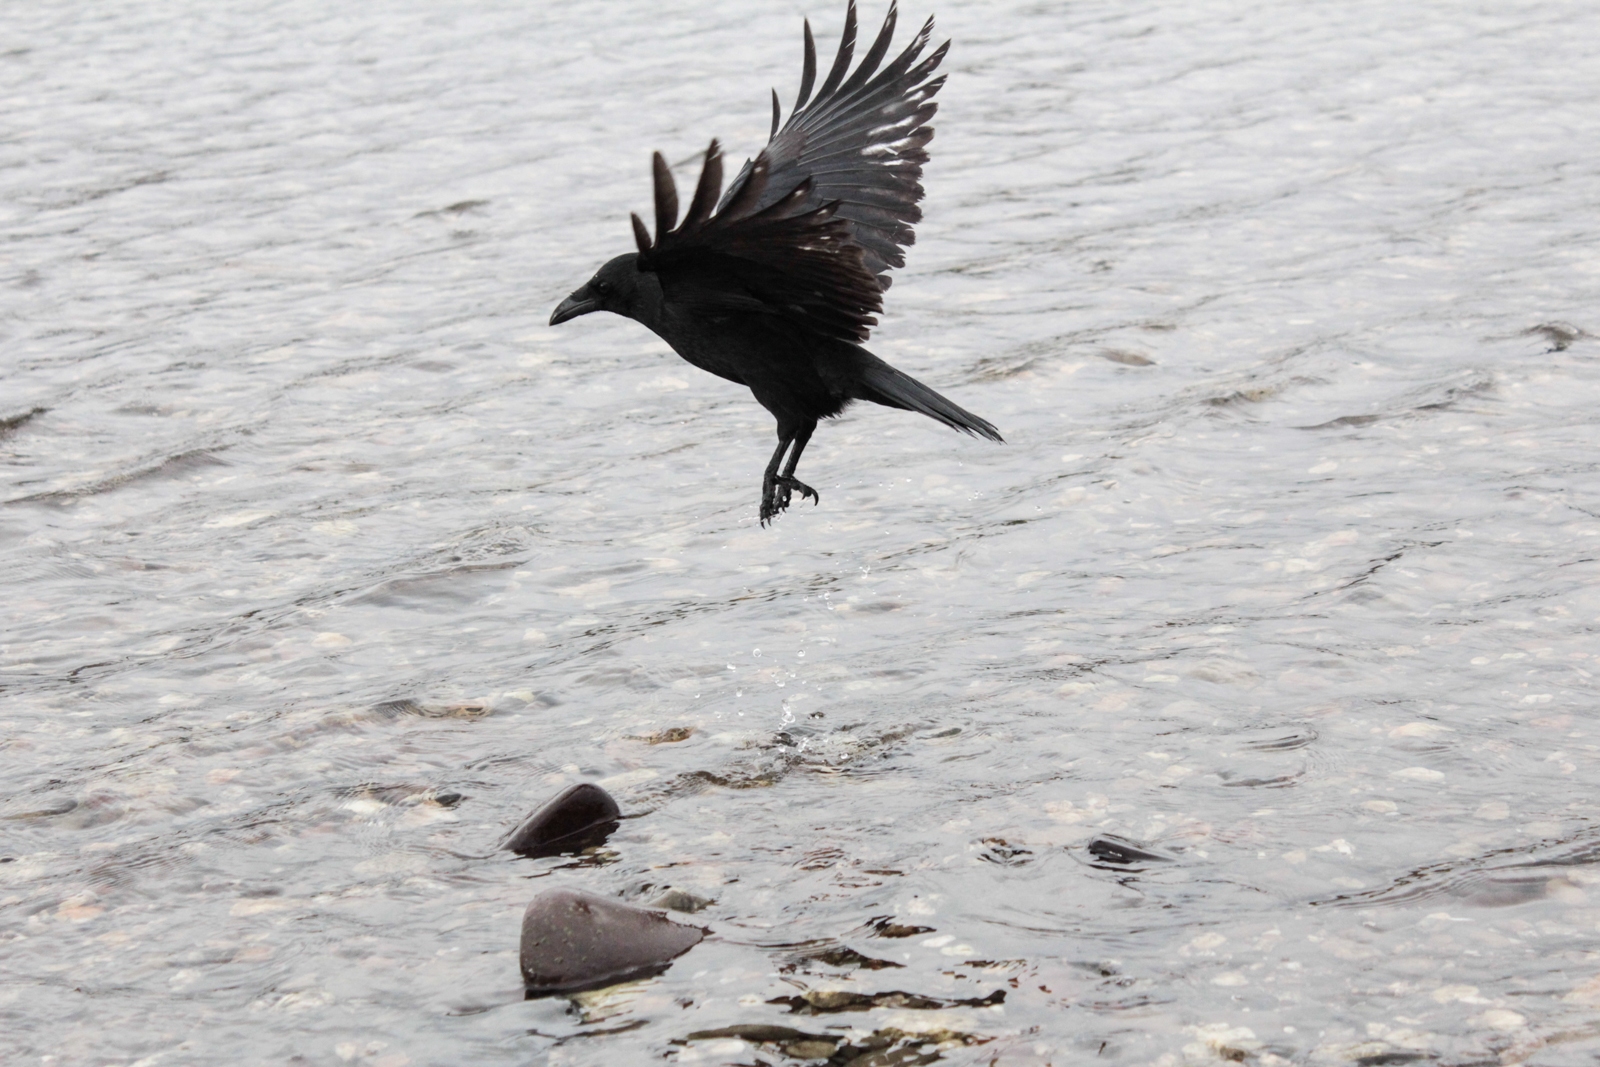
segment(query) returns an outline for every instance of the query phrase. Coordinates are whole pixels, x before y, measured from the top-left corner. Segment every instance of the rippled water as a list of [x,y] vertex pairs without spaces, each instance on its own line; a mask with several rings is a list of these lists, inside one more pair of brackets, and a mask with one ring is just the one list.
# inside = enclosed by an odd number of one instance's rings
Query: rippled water
[[[552,304],[629,241],[625,212],[648,204],[648,151],[687,161],[715,134],[740,158],[765,137],[768,85],[794,92],[802,13],[831,48],[840,10],[730,1],[689,5],[121,4],[10,5],[1,19],[3,275],[0,1020],[20,1064],[608,1064],[969,1063],[1592,1062],[1600,1032],[1600,738],[1594,720],[1600,564],[1596,214],[1600,8],[1573,4],[939,4],[940,31],[954,38],[920,235],[872,348],[1002,427],[1004,447],[958,437],[928,420],[865,405],[819,431],[800,472],[824,494],[759,530],[755,513],[772,421],[745,393],[684,364],[635,324],[596,316],[549,330]],[[524,1002],[514,959],[521,907],[555,884],[641,901],[670,886],[715,902],[692,918],[715,933],[658,979],[607,993]],[[494,846],[525,812],[576,780],[601,781],[635,817],[586,860],[516,860]]]

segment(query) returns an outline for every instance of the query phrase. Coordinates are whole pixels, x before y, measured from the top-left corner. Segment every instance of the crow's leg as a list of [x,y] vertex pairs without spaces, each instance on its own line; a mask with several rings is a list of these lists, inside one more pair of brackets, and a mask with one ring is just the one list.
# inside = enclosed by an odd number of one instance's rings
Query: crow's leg
[[[819,502],[820,496],[815,489],[793,477],[800,458],[816,427],[814,419],[798,425],[780,422],[778,428],[779,443],[764,473],[762,502],[760,514],[763,527],[790,505],[793,490],[798,492]],[[778,468],[792,445],[793,449],[780,475]]]
[[820,502],[820,494],[813,488],[793,477],[801,455],[807,445],[816,427],[816,422],[812,421],[798,429],[794,437],[793,446],[781,475],[777,476],[777,483],[780,488],[779,501],[779,510],[785,509],[790,501],[791,490],[800,492],[803,499],[807,497],[812,498],[815,504]]
[[762,496],[760,511],[760,524],[765,527],[788,503],[788,494],[787,489],[783,494],[782,504],[778,502],[779,466],[796,434],[780,423],[778,430],[779,443],[764,473]]

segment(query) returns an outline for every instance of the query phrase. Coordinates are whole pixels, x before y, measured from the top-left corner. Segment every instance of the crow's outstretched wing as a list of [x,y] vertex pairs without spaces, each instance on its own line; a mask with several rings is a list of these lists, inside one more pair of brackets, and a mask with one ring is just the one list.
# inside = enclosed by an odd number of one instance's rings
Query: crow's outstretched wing
[[678,223],[678,197],[670,169],[659,152],[653,158],[656,234],[653,241],[638,214],[632,216],[641,269],[656,272],[668,301],[693,313],[712,316],[742,313],[772,314],[824,335],[850,341],[865,340],[881,306],[881,287],[864,264],[862,247],[855,241],[852,224],[838,215],[838,202],[816,204],[813,183],[804,179],[773,196],[767,161],[758,157],[740,184],[713,214],[722,186],[721,154],[716,141],[712,142],[688,214]]
[[850,0],[838,53],[815,98],[810,97],[817,70],[815,45],[808,21],[804,31],[804,65],[798,98],[789,120],[779,129],[780,107],[774,90],[772,135],[756,160],[747,163],[729,189],[725,204],[743,197],[759,168],[764,168],[764,186],[753,201],[757,209],[775,204],[805,182],[809,188],[802,203],[811,208],[837,201],[834,217],[848,222],[855,242],[863,248],[865,267],[885,290],[891,282],[885,271],[904,265],[904,248],[915,241],[912,225],[922,217],[918,203],[925,193],[919,181],[933,129],[927,125],[938,107],[932,99],[945,80],[930,77],[947,53],[948,41],[919,62],[934,27],[931,17],[903,53],[879,70],[893,36],[898,13],[892,3],[880,33],[853,74],[849,69],[855,46],[857,18],[854,0]]

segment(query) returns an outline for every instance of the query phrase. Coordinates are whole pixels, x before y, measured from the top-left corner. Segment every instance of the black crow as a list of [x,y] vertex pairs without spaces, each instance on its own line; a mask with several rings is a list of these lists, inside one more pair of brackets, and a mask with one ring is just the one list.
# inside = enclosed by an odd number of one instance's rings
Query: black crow
[[600,309],[632,318],[651,329],[689,363],[746,387],[777,419],[778,446],[765,470],[760,511],[763,526],[789,505],[792,490],[819,501],[818,493],[795,477],[796,466],[820,418],[835,417],[855,399],[920,412],[958,430],[1001,441],[997,428],[863,349],[890,280],[885,271],[904,265],[903,247],[914,242],[912,224],[920,219],[921,173],[943,76],[931,77],[948,50],[948,41],[919,62],[934,27],[931,17],[905,51],[881,68],[897,23],[894,4],[864,59],[851,73],[858,16],[851,0],[836,59],[813,98],[817,56],[809,23],[805,23],[803,72],[796,107],[780,130],[781,109],[774,89],[770,141],[721,196],[722,162],[717,141],[711,141],[693,198],[681,223],[674,179],[660,152],[653,157],[656,232],[653,240],[637,213],[631,216],[638,252],[615,257],[553,311],[552,326]]

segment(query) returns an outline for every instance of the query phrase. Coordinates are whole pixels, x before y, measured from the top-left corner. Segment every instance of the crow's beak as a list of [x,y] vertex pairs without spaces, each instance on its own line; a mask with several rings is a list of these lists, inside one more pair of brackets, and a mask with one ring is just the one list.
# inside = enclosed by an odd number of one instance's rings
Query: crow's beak
[[600,309],[601,301],[590,293],[589,287],[585,286],[576,291],[558,305],[551,316],[550,325],[554,326],[574,318]]

